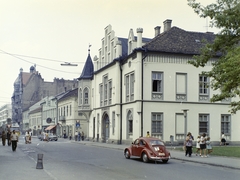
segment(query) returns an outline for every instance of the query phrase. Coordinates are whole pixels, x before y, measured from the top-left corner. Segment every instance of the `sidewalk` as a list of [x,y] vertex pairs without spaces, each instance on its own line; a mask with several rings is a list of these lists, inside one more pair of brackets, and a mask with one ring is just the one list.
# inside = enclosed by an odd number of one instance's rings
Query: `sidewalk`
[[[227,168],[236,169],[240,170],[240,158],[233,158],[218,156],[211,156],[206,158],[202,158],[193,154],[192,157],[186,157],[184,153],[182,151],[174,150],[174,148],[169,146],[167,146],[167,149],[170,151],[171,155],[171,159],[174,159],[178,160],[191,162],[203,164],[207,164],[208,165],[222,167]],[[83,145],[96,146],[106,148],[110,148],[115,149],[122,150],[122,154],[125,148],[129,146],[127,145],[111,144],[98,142],[86,141],[75,141],[71,140],[71,143],[78,143]]]

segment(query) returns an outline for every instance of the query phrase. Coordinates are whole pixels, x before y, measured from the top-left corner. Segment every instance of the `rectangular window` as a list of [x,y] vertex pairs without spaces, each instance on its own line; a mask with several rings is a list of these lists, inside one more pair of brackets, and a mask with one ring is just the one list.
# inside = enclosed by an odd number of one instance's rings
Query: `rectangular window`
[[126,102],[133,101],[134,99],[134,81],[135,83],[134,73],[133,73],[126,75],[125,78],[126,96]]
[[107,98],[107,91],[108,84],[107,80],[108,82],[108,78],[106,75],[104,78],[104,99],[106,102]]
[[135,79],[134,78],[134,74],[131,74],[130,77],[130,89],[131,101],[135,100],[134,99],[134,83]]
[[126,78],[126,91],[127,103],[129,100],[129,75],[127,75]]
[[70,117],[72,113],[72,108],[70,104]]
[[163,132],[163,114],[161,113],[152,113],[152,121],[151,119],[152,123],[152,128],[151,126],[152,131],[151,131],[153,135],[161,135]]
[[109,96],[108,94],[109,98],[109,104],[111,104],[112,96],[112,81],[109,81],[108,85],[109,91]]
[[88,89],[86,87],[84,90],[84,104],[88,104]]
[[199,114],[199,134],[203,134],[204,133],[209,136],[209,115],[207,114]]
[[177,89],[177,94],[186,94],[186,74],[176,74],[176,81],[177,87],[176,85]]
[[163,73],[159,72],[152,72],[152,91],[154,92],[158,92],[162,93],[163,91]]
[[205,76],[200,75],[199,78],[199,93],[202,94],[206,95],[209,94],[208,90],[209,82],[208,78],[209,77]]
[[103,106],[103,85],[101,83],[99,88],[100,98],[100,106]]
[[82,89],[80,89],[80,95],[79,93],[80,101],[80,105],[82,105],[82,98],[83,100],[82,93]]
[[176,101],[187,101],[187,74],[181,73],[177,73],[176,76]]
[[221,115],[221,132],[225,132],[223,133],[229,135],[231,134],[231,128],[230,130],[231,125],[230,127],[231,123],[231,116],[229,115]]

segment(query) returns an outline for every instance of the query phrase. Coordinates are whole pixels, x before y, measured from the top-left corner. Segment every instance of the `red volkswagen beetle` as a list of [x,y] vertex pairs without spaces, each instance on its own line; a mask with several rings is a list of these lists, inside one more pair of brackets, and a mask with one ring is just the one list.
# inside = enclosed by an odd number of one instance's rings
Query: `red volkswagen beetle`
[[142,159],[142,161],[146,163],[150,161],[157,161],[162,160],[163,163],[167,163],[170,158],[170,153],[166,148],[164,144],[160,139],[151,137],[140,137],[134,141],[130,147],[124,149],[124,156],[128,159],[133,156],[136,157],[138,157]]

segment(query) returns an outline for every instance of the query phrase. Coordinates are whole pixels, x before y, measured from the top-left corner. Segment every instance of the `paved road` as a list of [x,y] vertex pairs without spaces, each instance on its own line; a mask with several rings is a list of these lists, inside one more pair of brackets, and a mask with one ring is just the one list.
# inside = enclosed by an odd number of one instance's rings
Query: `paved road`
[[[173,159],[187,161],[197,163],[206,164],[214,166],[229,168],[234,169],[239,169],[240,171],[240,158],[233,158],[218,156],[211,156],[207,158],[202,158],[198,156],[193,155],[192,157],[185,157],[184,153],[180,151],[174,150],[174,147],[169,147],[171,146],[167,147],[170,150],[171,154],[171,158]],[[108,148],[112,148],[122,150],[127,147],[126,145],[110,144],[97,142],[85,141],[70,141],[73,143],[82,143],[86,145],[94,146],[98,146]]]
[[[104,169],[108,172],[113,168],[114,170],[114,174],[108,175],[108,179],[122,179],[119,177],[126,176],[118,173],[116,171],[127,172],[135,176],[134,171],[139,173],[139,169],[137,171],[136,168],[146,169],[144,170],[148,172],[147,168],[154,168],[164,170],[163,174],[171,173],[174,168],[176,172],[180,172],[184,174],[184,167],[189,167],[189,163],[195,163],[191,168],[198,168],[207,173],[211,174],[208,168],[210,167],[218,177],[223,177],[225,175],[229,178],[228,174],[233,177],[229,179],[235,179],[239,176],[240,163],[240,159],[233,158],[219,157],[202,158],[194,156],[190,158],[189,157],[185,157],[183,153],[170,148],[173,160],[166,166],[161,167],[161,163],[158,167],[151,163],[147,165],[144,163],[139,163],[135,160],[128,161],[128,164],[132,164],[131,167],[135,164],[134,168],[127,169],[123,164],[126,164],[127,160],[124,159],[123,154],[123,149],[127,146],[123,145],[110,144],[86,141],[82,141],[78,142],[61,139],[57,142],[50,142],[48,143],[39,141],[35,138],[35,142],[30,145],[25,145],[23,139],[21,139],[16,152],[12,152],[11,147],[6,147],[0,146],[0,179],[15,179],[22,180],[35,178],[34,179],[54,180],[59,179],[78,179],[77,177],[86,177],[83,179],[88,179],[91,177],[95,177],[99,179],[106,179],[104,174],[102,174]],[[118,151],[114,151],[119,159],[117,167],[112,162],[112,167],[108,165],[111,163],[107,162],[106,155],[97,159],[93,157],[81,157],[80,159],[76,159],[73,155],[61,159],[62,152],[67,152],[70,144],[72,144],[70,152],[74,153],[75,152],[74,148],[88,150],[88,154],[94,153],[89,151],[94,151],[95,147],[100,150],[104,148],[115,149]],[[44,154],[43,169],[36,169],[37,160],[36,159],[36,154],[45,150]],[[75,172],[80,170],[78,165],[75,169],[74,164],[79,165],[79,162],[82,166],[80,174]],[[155,179],[147,176],[142,179]],[[196,169],[193,169],[194,173],[192,171],[191,176],[194,174]],[[172,173],[168,178],[175,176]],[[75,177],[69,178],[69,175],[73,175]],[[216,175],[211,177],[216,180]],[[56,156],[52,157],[50,156],[56,153]],[[219,166],[225,168],[219,168],[214,166]],[[219,175],[222,171],[223,176]],[[177,159],[181,161],[173,161]],[[92,175],[89,177],[89,172]],[[113,160],[115,158],[110,156]],[[206,166],[203,164],[210,164]],[[183,167],[179,166],[180,163]],[[119,149],[121,153],[119,155]],[[68,170],[65,170],[67,166]],[[231,170],[236,169],[237,171]],[[183,177],[179,179],[185,178]]]

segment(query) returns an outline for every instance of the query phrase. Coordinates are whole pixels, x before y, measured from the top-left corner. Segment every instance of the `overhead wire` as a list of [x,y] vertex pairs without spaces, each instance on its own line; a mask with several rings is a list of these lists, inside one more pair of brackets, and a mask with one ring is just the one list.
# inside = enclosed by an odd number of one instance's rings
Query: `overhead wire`
[[[28,63],[38,65],[36,66],[40,67],[54,71],[65,73],[74,74],[78,74],[79,76],[79,72],[69,72],[55,69],[40,65],[29,61],[17,56],[17,55],[12,54],[7,52],[0,49],[0,51],[1,51],[5,54],[9,55],[20,60],[24,61]],[[64,61],[60,61],[58,62],[62,62]],[[53,59],[52,61],[54,61]]]
[[[37,59],[46,60],[47,61],[58,62],[62,63],[66,61],[52,59],[39,57],[24,55],[11,53],[7,53],[8,54],[8,55],[12,55],[17,56],[30,58]],[[77,64],[86,63],[84,62],[69,62],[72,63],[79,63]],[[3,52],[0,52],[1,53],[6,54],[6,53],[6,52],[5,52],[1,50]]]

